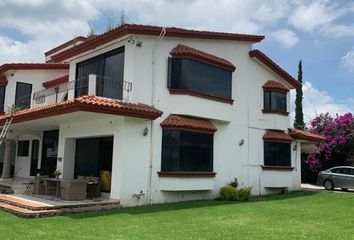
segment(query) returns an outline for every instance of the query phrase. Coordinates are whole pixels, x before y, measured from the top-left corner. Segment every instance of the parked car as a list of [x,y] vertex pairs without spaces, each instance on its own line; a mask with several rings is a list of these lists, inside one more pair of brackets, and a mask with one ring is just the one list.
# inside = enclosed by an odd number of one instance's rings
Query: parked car
[[317,180],[317,184],[325,187],[326,190],[332,190],[335,188],[341,188],[342,190],[353,189],[354,189],[354,167],[346,166],[337,166],[339,167],[334,167],[324,171],[319,172]]

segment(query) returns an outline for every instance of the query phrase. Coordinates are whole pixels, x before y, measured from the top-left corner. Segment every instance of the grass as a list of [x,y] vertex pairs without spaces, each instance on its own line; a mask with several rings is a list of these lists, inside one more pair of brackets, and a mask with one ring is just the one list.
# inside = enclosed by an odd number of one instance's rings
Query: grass
[[350,193],[315,192],[295,192],[290,194],[267,197],[264,201],[241,203],[231,203],[216,201],[205,201],[155,205],[147,207],[131,208],[102,212],[74,214],[75,215],[36,219],[22,219],[4,212],[0,211],[0,239],[64,239],[68,240],[89,239],[186,239],[354,239],[354,194]]

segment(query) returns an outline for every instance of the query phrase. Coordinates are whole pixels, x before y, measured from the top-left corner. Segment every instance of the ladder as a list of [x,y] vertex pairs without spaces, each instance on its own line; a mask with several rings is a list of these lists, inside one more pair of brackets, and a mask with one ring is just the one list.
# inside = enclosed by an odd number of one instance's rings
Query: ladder
[[0,134],[0,147],[3,142],[5,138],[10,125],[13,119],[13,117],[11,117],[7,119]]

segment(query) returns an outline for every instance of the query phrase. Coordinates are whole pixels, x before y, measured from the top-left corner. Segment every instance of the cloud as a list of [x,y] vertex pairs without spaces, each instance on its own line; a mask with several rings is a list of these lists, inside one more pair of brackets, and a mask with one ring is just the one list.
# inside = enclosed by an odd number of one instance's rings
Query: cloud
[[270,35],[274,38],[284,46],[284,47],[289,48],[295,46],[299,41],[299,39],[296,34],[292,31],[288,29],[281,29],[279,30],[274,32]]
[[[347,112],[351,112],[354,113],[354,99],[350,98],[344,101],[338,101],[328,94],[327,92],[316,89],[310,82],[305,82],[303,85],[303,105],[304,119],[305,123],[309,123],[309,121],[313,119],[318,115],[322,113],[326,113],[329,112],[333,117],[337,114],[341,115]],[[293,123],[295,106],[294,104],[296,93],[295,91],[291,91],[291,118]]]
[[346,55],[341,58],[341,65],[345,68],[353,72],[354,72],[354,46],[351,50],[346,53]]
[[316,0],[312,1],[305,1],[298,4],[297,5],[290,15],[288,22],[293,26],[299,30],[312,33],[317,35],[319,34],[328,37],[354,36],[354,25],[349,25],[336,23],[340,18],[350,14],[352,15],[354,11],[354,4],[352,3],[345,4],[339,5],[334,1],[322,0]]
[[48,50],[64,42],[69,40],[78,35],[85,35],[89,29],[88,21],[96,19],[101,13],[89,1],[79,0],[75,1],[65,0],[60,1],[46,0],[4,0],[0,2],[0,29],[9,29],[24,36],[29,40],[22,41],[0,34],[0,47],[1,51],[0,59],[0,63],[8,62],[43,61],[44,59],[43,53]]

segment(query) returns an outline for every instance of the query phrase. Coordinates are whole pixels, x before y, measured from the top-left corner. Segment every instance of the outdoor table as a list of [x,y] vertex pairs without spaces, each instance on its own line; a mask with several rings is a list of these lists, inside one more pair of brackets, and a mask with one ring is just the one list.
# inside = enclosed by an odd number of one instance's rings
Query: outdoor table
[[27,183],[23,183],[21,184],[25,185],[25,190],[23,194],[26,195],[31,195],[33,194],[32,190],[32,186],[35,184],[32,182],[25,182]]
[[55,178],[45,178],[43,179],[45,183],[45,195],[48,195],[48,186],[52,185],[56,185],[54,186],[55,190],[55,196],[58,198],[60,198],[60,183],[61,179]]

